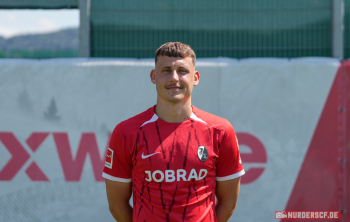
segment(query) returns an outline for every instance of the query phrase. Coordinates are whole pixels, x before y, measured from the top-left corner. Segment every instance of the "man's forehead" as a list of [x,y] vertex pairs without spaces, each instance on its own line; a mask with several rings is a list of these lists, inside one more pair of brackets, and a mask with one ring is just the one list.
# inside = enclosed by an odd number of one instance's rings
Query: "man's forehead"
[[162,67],[172,66],[176,64],[178,64],[182,66],[186,66],[186,67],[190,68],[190,66],[193,66],[192,59],[192,58],[187,56],[183,58],[184,57],[174,57],[164,56],[160,55],[159,57],[158,55],[158,60],[156,66],[157,67],[161,68]]

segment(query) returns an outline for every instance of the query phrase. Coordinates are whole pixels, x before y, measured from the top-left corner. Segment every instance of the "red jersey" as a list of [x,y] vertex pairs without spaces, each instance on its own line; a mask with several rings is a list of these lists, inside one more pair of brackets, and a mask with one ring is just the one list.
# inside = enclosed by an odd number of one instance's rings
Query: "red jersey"
[[110,180],[122,182],[132,182],[133,192],[133,221],[209,221],[216,221],[215,206],[215,191],[216,181],[221,181],[233,179],[243,175],[244,171],[240,157],[238,144],[234,130],[227,120],[202,111],[192,106],[192,113],[189,119],[180,123],[169,123],[162,120],[155,114],[153,107],[117,125],[112,134],[107,154],[103,177]]

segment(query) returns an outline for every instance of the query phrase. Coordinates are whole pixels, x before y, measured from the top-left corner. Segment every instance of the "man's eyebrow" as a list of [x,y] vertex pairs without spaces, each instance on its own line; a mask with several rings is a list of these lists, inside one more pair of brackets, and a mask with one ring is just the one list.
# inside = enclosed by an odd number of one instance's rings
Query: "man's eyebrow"
[[166,69],[172,69],[172,67],[170,66],[165,66],[167,67],[162,67],[160,68],[161,70]]
[[190,70],[188,67],[184,66],[180,65],[182,66],[179,66],[179,68],[183,68],[189,70]]

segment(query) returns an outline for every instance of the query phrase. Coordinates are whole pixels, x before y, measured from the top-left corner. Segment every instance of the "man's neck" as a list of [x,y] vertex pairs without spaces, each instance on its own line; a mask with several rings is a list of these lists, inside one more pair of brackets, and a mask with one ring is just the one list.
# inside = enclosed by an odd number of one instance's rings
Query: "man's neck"
[[190,115],[192,114],[191,99],[188,99],[188,100],[184,102],[172,103],[162,101],[159,99],[157,99],[157,104],[155,110],[156,113],[159,118],[167,122],[172,123],[179,123],[189,119]]

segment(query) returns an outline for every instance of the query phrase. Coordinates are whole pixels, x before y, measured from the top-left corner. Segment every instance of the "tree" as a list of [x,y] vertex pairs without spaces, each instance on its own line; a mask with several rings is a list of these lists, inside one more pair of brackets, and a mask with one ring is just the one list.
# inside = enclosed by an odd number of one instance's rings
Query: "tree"
[[58,121],[60,118],[61,117],[57,115],[58,110],[57,109],[56,105],[55,100],[56,99],[52,98],[49,106],[46,112],[44,112],[44,115],[46,119],[53,121]]

